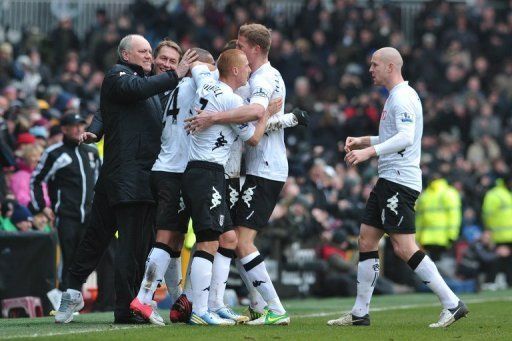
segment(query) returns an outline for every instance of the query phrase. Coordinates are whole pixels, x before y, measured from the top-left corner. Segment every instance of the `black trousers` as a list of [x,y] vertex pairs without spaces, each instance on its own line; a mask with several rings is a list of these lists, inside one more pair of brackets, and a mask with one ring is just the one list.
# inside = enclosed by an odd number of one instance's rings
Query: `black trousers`
[[148,203],[138,203],[120,204],[109,207],[107,194],[100,192],[96,192],[93,201],[89,224],[83,239],[79,245],[72,263],[68,271],[69,281],[69,288],[79,290],[91,272],[95,269],[115,234],[118,230],[118,237],[115,255],[115,290],[116,298],[114,315],[116,319],[122,319],[130,316],[129,305],[133,298],[137,295],[144,272],[145,262],[152,241],[155,215],[155,206]]
[[56,217],[56,228],[58,233],[59,241],[62,257],[62,269],[60,289],[63,290],[69,286],[69,282],[67,274],[69,266],[70,266],[74,257],[76,251],[81,240],[85,234],[86,228],[86,223],[82,223],[78,220],[79,219],[61,216]]
[[[69,281],[68,270],[74,258],[79,245],[85,234],[89,221],[87,220],[82,224],[79,219],[63,216],[57,217],[56,224],[62,256],[62,270],[60,288],[63,290],[69,287]],[[114,290],[114,260],[115,240],[113,240],[102,257],[96,268],[97,275],[98,295],[95,308],[102,311],[112,310],[114,306],[115,293]]]

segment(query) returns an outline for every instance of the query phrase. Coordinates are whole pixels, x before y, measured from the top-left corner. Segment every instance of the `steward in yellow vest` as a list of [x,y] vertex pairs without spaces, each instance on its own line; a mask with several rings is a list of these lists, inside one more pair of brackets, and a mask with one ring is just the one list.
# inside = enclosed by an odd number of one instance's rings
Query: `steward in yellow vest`
[[512,188],[512,176],[509,175],[508,180],[498,179],[495,186],[488,191],[484,197],[482,209],[482,216],[485,228],[491,232],[491,237],[496,245],[496,253],[499,255],[497,272],[505,272],[507,282],[509,286],[512,286],[512,193],[510,189]]
[[460,195],[454,187],[449,185],[446,179],[440,178],[432,181],[419,197],[416,204],[416,239],[421,246],[428,252],[431,258],[435,261],[439,260],[443,252],[450,248],[453,242],[457,239],[459,235],[462,216]]
[[492,240],[497,244],[504,243],[512,243],[512,193],[507,187],[503,179],[498,179],[496,182],[496,186],[490,189],[485,195],[482,208],[484,226],[491,231]]

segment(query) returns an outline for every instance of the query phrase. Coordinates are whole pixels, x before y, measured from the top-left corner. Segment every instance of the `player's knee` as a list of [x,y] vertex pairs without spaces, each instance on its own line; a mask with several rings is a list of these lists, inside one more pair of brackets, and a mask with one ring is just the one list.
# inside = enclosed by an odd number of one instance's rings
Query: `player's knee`
[[238,243],[236,248],[237,254],[238,256],[242,255],[243,256],[251,252],[255,247],[253,241],[249,239],[243,239],[239,238]]
[[373,251],[377,249],[378,249],[378,241],[375,241],[363,235],[360,235],[358,240],[360,253],[361,252],[366,252]]
[[221,247],[232,250],[236,248],[238,243],[238,239],[236,234],[234,230],[232,230],[226,232],[221,235],[219,239],[219,243],[220,247]]
[[181,251],[183,247],[184,238],[182,237],[171,241],[171,242],[169,245],[172,250],[177,252],[181,252]]
[[214,255],[217,251],[219,245],[218,241],[214,240],[216,241],[207,241],[197,242],[196,245],[196,250],[199,251],[204,251],[210,254]]
[[408,261],[408,260],[410,257],[410,253],[409,249],[405,246],[401,245],[397,243],[393,243],[393,248],[395,255],[404,261]]

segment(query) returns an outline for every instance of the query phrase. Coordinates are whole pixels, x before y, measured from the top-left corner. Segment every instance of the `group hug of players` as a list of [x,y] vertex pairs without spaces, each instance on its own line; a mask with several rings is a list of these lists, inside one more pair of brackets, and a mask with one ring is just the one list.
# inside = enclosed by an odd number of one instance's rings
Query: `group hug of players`
[[[130,304],[131,310],[154,324],[165,325],[153,302],[153,295],[159,284],[164,281],[174,303],[171,312],[171,321],[203,325],[231,325],[242,323],[257,325],[273,324],[288,325],[291,319],[282,305],[254,242],[257,232],[266,226],[288,175],[288,168],[283,129],[308,122],[307,113],[299,110],[284,114],[286,90],[281,74],[267,62],[272,35],[264,25],[248,24],[240,27],[238,39],[224,50],[216,62],[208,51],[196,48],[197,60],[190,66],[190,72],[169,95],[164,111],[164,126],[161,139],[161,151],[152,169],[151,184],[157,200],[156,241],[147,258],[145,272],[138,295]],[[223,299],[231,263],[233,259],[249,292],[251,304],[243,316],[224,304]],[[180,254],[190,218],[196,235],[196,243],[184,290],[180,286],[182,278]],[[246,178],[240,189],[241,150],[245,150]],[[202,121],[194,120],[203,110]]]

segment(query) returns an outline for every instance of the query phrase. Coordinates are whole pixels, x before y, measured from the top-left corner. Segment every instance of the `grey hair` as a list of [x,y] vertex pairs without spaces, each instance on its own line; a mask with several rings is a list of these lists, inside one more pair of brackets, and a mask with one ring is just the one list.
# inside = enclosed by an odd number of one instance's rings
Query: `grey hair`
[[131,45],[133,37],[138,36],[145,39],[143,36],[136,34],[130,34],[122,38],[118,46],[117,51],[118,57],[122,60],[123,60],[122,53],[122,51],[130,51],[132,46]]

